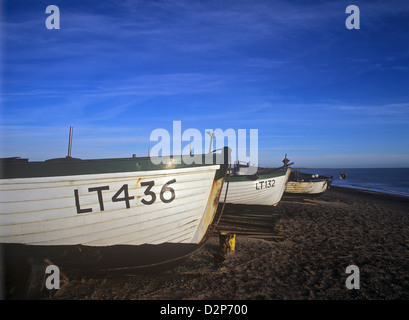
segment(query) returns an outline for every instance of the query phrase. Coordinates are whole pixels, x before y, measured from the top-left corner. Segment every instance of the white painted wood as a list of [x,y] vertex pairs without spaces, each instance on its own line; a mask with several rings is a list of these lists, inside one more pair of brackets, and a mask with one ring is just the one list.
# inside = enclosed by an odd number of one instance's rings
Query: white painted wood
[[[197,244],[202,237],[195,234],[203,217],[213,185],[215,173],[220,165],[142,172],[84,175],[61,177],[5,179],[0,180],[0,243],[18,243],[36,245],[71,245],[80,244],[94,246],[105,246],[121,244],[139,245],[144,244],[157,244],[167,242],[189,243],[194,236]],[[161,202],[160,193],[163,186],[174,178],[176,182],[169,185],[175,191],[175,199],[169,203]],[[112,198],[124,184],[128,185],[129,196],[134,198],[129,200],[130,208],[126,208],[125,201],[112,202]],[[154,181],[155,185],[150,189],[156,196],[156,201],[149,205],[141,203],[143,199],[150,201],[152,196],[144,194],[148,186],[141,186],[141,182]],[[100,190],[104,209],[102,212],[97,190],[89,192],[88,188],[108,186],[110,190]],[[78,197],[81,209],[92,209],[92,212],[77,213],[74,190],[78,190]],[[165,201],[170,198],[171,193],[167,190],[164,194]],[[123,198],[124,192],[117,196]]]
[[[226,203],[256,205],[277,205],[281,199],[292,168],[287,168],[286,174],[278,177],[271,178],[265,177],[269,175],[262,175],[256,180],[236,181],[230,180],[227,192],[227,196]],[[220,202],[224,202],[227,184],[225,183],[223,187]],[[274,186],[271,187],[272,183],[268,180],[274,180]],[[266,185],[266,183],[271,186],[267,188],[261,187]]]
[[328,187],[328,184],[326,180],[319,180],[315,181],[289,181],[286,188],[285,192],[287,193],[298,194],[318,194],[322,193],[326,191]]

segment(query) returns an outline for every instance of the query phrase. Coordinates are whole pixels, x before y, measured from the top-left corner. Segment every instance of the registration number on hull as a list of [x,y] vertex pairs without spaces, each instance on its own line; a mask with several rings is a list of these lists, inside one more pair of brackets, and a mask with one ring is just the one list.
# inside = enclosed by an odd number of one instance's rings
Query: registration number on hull
[[[144,191],[144,196],[141,198],[137,196],[137,201],[145,205],[152,205],[155,201],[159,201],[158,198],[164,203],[170,203],[175,199],[176,195],[174,190],[171,185],[176,182],[176,179],[172,179],[163,185],[158,195],[151,190],[155,185],[155,181],[147,181],[140,183],[140,187],[146,187]],[[135,201],[135,196],[129,195],[128,184],[124,184],[112,197],[110,201],[114,203],[119,202],[123,202],[124,207],[127,209],[131,208],[131,203]],[[104,191],[110,190],[110,185],[105,185],[103,186],[88,188],[88,193],[94,193],[98,200],[100,211],[105,211],[105,207],[104,205],[108,199],[104,198]],[[75,188],[74,193],[77,214],[88,213],[92,212],[93,208],[81,208],[79,190]]]
[[267,189],[267,188],[271,188],[275,186],[275,181],[274,179],[271,179],[267,180],[256,182],[256,190]]

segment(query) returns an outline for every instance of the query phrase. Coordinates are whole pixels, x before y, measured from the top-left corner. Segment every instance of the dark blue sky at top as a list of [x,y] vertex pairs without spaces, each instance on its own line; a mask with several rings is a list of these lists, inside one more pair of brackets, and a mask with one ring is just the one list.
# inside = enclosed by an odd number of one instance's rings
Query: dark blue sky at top
[[[138,155],[147,155],[150,134],[156,127],[171,130],[173,121],[182,120],[182,129],[195,128],[205,135],[205,129],[259,129],[259,160],[262,165],[278,166],[285,153],[298,166],[323,167],[357,167],[409,166],[409,24],[409,3],[405,1],[186,1],[140,1],[2,0],[1,27],[1,128],[2,145],[0,156],[21,156],[39,160],[65,155],[69,126],[74,126],[73,154],[78,157],[85,158]],[[346,7],[352,3],[360,8],[360,30],[349,30],[345,27]],[[47,5],[57,5],[60,10],[60,30],[48,30],[45,26]]]

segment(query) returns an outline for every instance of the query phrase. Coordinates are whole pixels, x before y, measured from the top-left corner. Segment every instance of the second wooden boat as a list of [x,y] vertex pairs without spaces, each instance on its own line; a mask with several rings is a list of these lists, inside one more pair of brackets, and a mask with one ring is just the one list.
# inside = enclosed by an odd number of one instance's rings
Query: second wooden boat
[[227,191],[226,203],[253,205],[265,205],[274,206],[278,204],[282,197],[291,171],[291,167],[283,167],[274,169],[264,168],[258,168],[256,174],[246,174],[247,168],[236,164],[230,175],[228,187],[226,184],[222,189],[221,202],[223,202]]

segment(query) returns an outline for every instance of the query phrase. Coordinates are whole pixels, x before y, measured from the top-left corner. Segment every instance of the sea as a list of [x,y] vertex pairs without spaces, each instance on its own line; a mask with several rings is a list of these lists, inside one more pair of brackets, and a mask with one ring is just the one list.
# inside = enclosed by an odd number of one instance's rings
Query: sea
[[[333,177],[333,181],[332,185],[337,186],[359,189],[374,191],[390,194],[400,195],[409,197],[409,168],[360,168],[346,169],[310,168],[293,168],[302,172],[314,174],[319,174]],[[340,179],[340,174],[342,173],[346,175],[345,179]]]

